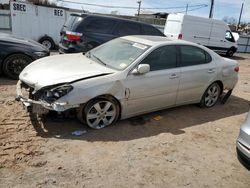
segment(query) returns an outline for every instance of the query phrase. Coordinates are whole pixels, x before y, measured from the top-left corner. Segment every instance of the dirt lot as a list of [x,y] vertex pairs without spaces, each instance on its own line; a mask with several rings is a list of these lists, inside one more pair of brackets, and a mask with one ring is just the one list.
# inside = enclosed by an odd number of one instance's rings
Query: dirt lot
[[[162,111],[118,122],[117,125],[97,131],[88,129],[73,118],[68,119],[49,117],[45,122],[37,121],[33,116],[31,121],[29,115],[24,112],[20,103],[14,101],[16,82],[0,77],[0,187],[120,187],[198,187],[210,188],[208,187],[250,188],[250,173],[237,160],[235,149],[235,142],[241,125],[250,107],[250,55],[237,54],[235,58],[240,62],[240,80],[228,103],[224,105],[219,104],[211,109],[201,109],[194,105],[190,105]],[[87,130],[86,134],[78,137],[71,134],[75,130]],[[154,117],[161,115],[159,119]]]

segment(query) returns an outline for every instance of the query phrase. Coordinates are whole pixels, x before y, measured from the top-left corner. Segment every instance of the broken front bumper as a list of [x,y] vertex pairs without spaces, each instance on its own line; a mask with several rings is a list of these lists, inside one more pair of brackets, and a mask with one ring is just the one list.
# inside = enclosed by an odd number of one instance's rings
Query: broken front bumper
[[69,109],[79,107],[79,105],[68,105],[68,103],[66,102],[58,102],[56,101],[52,103],[49,103],[45,101],[39,100],[34,100],[24,96],[22,92],[23,88],[22,82],[19,80],[16,87],[17,95],[16,99],[17,101],[21,101],[23,104],[23,105],[27,112],[30,112],[40,114],[45,114],[49,112],[49,110],[60,112],[62,112]]

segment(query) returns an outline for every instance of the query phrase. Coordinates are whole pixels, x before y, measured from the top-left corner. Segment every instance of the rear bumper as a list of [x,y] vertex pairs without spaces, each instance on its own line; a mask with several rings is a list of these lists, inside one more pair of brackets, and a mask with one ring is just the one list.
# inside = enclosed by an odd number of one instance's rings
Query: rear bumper
[[74,44],[72,43],[68,44],[66,48],[65,44],[64,46],[62,41],[61,43],[60,41],[59,46],[59,53],[63,54],[66,53],[75,53],[86,52],[90,50],[85,46],[86,45],[82,43],[81,45]]

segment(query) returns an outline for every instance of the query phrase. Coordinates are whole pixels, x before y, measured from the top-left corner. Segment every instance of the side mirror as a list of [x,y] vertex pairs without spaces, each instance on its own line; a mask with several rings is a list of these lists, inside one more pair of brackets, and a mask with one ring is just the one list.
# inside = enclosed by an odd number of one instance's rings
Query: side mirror
[[139,64],[137,68],[135,68],[132,72],[132,74],[138,74],[136,75],[141,74],[145,74],[149,72],[150,70],[150,65],[148,64]]

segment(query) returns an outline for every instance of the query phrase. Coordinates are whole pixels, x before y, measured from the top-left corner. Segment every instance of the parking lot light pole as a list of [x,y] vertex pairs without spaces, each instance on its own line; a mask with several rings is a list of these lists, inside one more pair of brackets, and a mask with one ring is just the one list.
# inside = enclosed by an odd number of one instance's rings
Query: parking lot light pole
[[141,4],[141,0],[136,2],[139,4],[137,5],[139,5],[138,10],[138,18],[140,14]]

